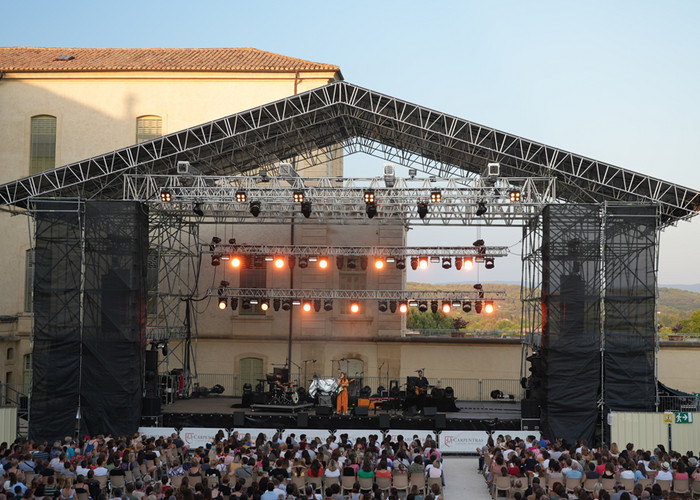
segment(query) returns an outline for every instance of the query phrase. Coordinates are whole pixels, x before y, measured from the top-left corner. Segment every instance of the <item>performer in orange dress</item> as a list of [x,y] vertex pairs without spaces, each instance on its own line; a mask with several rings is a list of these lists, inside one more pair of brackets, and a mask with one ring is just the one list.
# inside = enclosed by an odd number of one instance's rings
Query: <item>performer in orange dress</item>
[[345,415],[348,411],[348,390],[349,382],[345,373],[346,372],[341,372],[338,382],[337,407],[337,413]]

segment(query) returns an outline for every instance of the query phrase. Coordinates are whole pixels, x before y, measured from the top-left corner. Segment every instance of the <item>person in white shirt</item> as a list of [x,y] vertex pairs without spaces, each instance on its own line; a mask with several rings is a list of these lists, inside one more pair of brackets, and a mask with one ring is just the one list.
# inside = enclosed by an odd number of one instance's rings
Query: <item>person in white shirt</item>
[[97,466],[93,471],[95,476],[108,476],[109,472],[108,469],[103,466],[103,460],[102,458],[98,458],[97,462]]
[[673,481],[673,476],[670,470],[670,465],[668,462],[664,462],[661,465],[661,469],[657,473],[655,479],[655,483],[660,480],[666,480]]

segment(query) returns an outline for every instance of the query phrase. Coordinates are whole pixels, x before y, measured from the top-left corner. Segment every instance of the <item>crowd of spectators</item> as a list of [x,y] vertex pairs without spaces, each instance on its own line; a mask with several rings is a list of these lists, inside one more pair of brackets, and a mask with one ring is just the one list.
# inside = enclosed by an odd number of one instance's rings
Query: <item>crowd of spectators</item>
[[28,499],[103,500],[114,498],[120,500],[265,500],[442,500],[444,478],[441,453],[431,436],[422,441],[416,436],[409,442],[402,437],[381,439],[377,434],[351,441],[346,434],[324,438],[276,434],[269,439],[263,433],[255,437],[235,432],[227,438],[221,430],[206,446],[188,448],[178,434],[156,438],[138,434],[131,436],[96,436],[77,441],[69,437],[51,444],[19,440],[10,446],[4,443],[0,446],[0,473],[5,481],[0,500]]
[[584,440],[571,445],[561,440],[554,442],[539,440],[534,436],[529,436],[524,440],[506,435],[499,435],[496,440],[489,438],[486,446],[480,450],[479,466],[486,477],[489,489],[495,497],[501,496],[519,500],[632,500],[645,499],[654,500],[692,498],[693,484],[700,490],[700,470],[698,458],[690,450],[684,454],[667,450],[660,444],[653,450],[636,449],[633,443],[629,443],[621,450],[616,443],[598,448],[589,447]]

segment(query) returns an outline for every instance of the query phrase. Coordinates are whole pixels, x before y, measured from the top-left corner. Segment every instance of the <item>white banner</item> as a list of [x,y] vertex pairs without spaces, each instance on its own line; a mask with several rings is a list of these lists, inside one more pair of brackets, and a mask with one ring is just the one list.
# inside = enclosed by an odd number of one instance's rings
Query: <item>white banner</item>
[[[206,446],[207,443],[212,443],[214,437],[220,429],[216,428],[202,428],[186,427],[181,430],[180,435],[181,438],[184,442],[186,447],[191,448],[196,448],[200,446]],[[224,435],[228,438],[228,432],[224,429]]]
[[173,433],[177,432],[175,428],[169,427],[140,427],[138,430],[139,433],[148,437],[153,437],[157,438],[162,437],[170,437]]
[[[438,445],[441,452],[446,454],[453,453],[476,453],[478,448],[482,448],[486,443],[488,439],[488,433],[485,431],[471,431],[449,430],[445,430],[441,432]],[[519,433],[523,433],[522,431],[506,430],[496,430],[494,433],[494,438],[500,434],[504,435],[508,434],[514,437]]]

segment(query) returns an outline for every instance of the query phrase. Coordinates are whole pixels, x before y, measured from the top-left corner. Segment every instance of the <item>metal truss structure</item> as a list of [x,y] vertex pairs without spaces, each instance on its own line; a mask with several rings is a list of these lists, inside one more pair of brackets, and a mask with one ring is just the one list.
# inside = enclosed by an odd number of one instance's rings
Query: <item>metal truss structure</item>
[[[292,178],[251,176],[153,175],[124,175],[124,200],[147,200],[161,211],[199,217],[193,210],[194,206],[208,218],[232,220],[236,222],[277,223],[301,222],[323,224],[344,224],[375,223],[379,221],[400,222],[404,224],[487,225],[501,224],[508,225],[520,224],[539,213],[544,205],[556,202],[556,181],[551,178],[505,178],[493,176],[470,178],[390,178],[389,182],[379,178]],[[377,210],[372,218],[368,217],[366,196],[370,192]],[[302,215],[300,202],[294,200],[295,194],[307,203],[309,218]],[[257,203],[258,212],[256,216],[251,215],[251,203]],[[169,201],[164,201],[160,195],[167,192]]]
[[279,163],[290,159],[319,162],[335,155],[341,145],[348,154],[360,151],[394,161],[405,166],[417,166],[429,174],[447,178],[482,175],[489,162],[499,162],[501,177],[548,177],[557,179],[557,198],[568,203],[602,203],[606,201],[618,201],[660,204],[662,226],[695,216],[700,206],[700,192],[549,146],[411,103],[345,82],[340,81],[159,138],[10,182],[0,186],[0,206],[23,208],[32,197],[119,198],[122,174],[173,174],[177,161],[189,161],[206,175],[235,175],[256,173],[265,170],[274,173]]
[[338,299],[361,300],[386,300],[409,301],[446,300],[456,301],[497,300],[503,300],[505,296],[505,291],[472,290],[468,291],[452,291],[430,290],[426,291],[410,290],[341,290],[319,289],[271,289],[249,288],[212,288],[207,289],[207,295],[225,298],[249,298],[311,299]]

